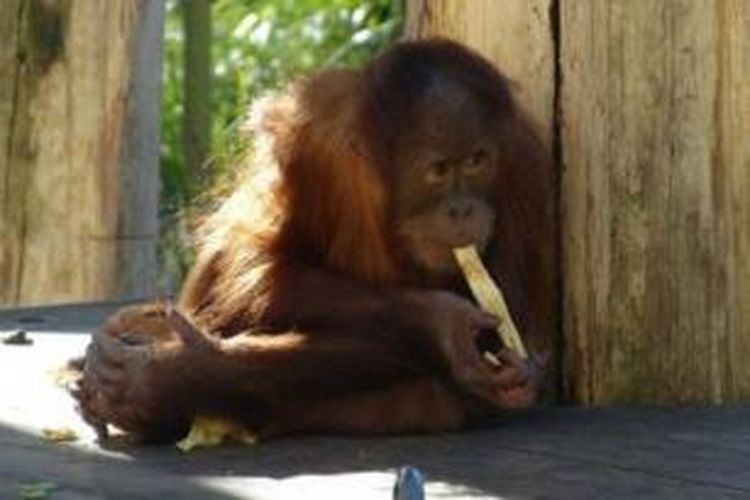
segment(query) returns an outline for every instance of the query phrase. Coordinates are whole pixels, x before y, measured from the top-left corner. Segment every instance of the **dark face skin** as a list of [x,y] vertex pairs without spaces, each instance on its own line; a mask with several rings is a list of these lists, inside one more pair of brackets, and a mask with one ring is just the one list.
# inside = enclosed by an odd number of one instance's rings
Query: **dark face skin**
[[452,248],[469,245],[483,249],[491,237],[495,210],[489,202],[491,191],[497,174],[498,154],[492,120],[470,93],[449,83],[441,83],[426,94],[420,112],[416,113],[414,126],[401,138],[396,151],[396,165],[399,173],[396,181],[394,204],[397,234],[401,238],[410,260],[431,275],[455,274],[459,270],[452,255]]

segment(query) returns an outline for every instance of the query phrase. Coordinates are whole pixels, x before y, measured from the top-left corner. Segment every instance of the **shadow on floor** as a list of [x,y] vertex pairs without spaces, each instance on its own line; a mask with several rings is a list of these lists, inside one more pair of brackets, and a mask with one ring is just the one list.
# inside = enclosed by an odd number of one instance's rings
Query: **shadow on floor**
[[171,495],[181,498],[202,498],[229,499],[237,496],[222,493],[186,476],[171,476],[150,468],[155,462],[130,459],[126,457],[113,457],[81,450],[71,446],[43,442],[37,437],[10,427],[0,425],[0,498],[7,499],[21,498],[22,489],[39,490],[42,484],[50,485],[49,498],[166,498]]

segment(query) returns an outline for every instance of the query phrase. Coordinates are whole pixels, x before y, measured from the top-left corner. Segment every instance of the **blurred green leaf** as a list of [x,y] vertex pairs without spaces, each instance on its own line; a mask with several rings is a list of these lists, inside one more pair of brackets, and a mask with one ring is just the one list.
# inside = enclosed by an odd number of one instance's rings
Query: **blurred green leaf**
[[20,484],[18,490],[18,498],[25,500],[42,500],[50,498],[51,494],[56,490],[58,486],[56,483],[47,481],[42,481],[40,482]]

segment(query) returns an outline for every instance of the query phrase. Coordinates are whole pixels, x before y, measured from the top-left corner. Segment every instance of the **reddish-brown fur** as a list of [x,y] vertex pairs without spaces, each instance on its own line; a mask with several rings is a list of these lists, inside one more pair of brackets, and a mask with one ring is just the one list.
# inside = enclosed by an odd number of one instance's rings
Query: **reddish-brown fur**
[[[250,360],[232,373],[248,379],[237,387],[217,387],[215,401],[192,411],[221,411],[253,423],[269,436],[311,430],[376,433],[412,430],[425,431],[456,428],[485,404],[464,392],[446,373],[430,344],[418,335],[427,309],[400,300],[402,290],[446,290],[465,297],[470,296],[460,277],[437,278],[425,275],[405,258],[393,231],[389,197],[395,177],[392,165],[393,146],[411,117],[398,114],[415,108],[413,100],[420,93],[419,68],[438,66],[450,77],[474,90],[494,114],[503,159],[496,185],[494,234],[484,258],[504,291],[512,313],[532,351],[549,351],[554,301],[552,189],[553,170],[545,146],[512,99],[508,82],[487,62],[450,41],[399,44],[361,71],[329,70],[256,108],[255,132],[269,142],[271,161],[255,161],[247,181],[206,225],[197,262],[183,288],[179,306],[203,332],[223,338],[250,339],[229,358]],[[97,422],[108,421],[137,432],[150,424],[120,418],[116,408],[81,397],[84,415]],[[140,330],[138,314],[131,311],[111,320],[108,333]],[[230,409],[232,398],[245,398]]]
[[[269,134],[281,173],[275,192],[269,195],[251,185],[245,187],[244,196],[265,195],[254,210],[262,220],[250,219],[239,209],[231,217],[217,216],[206,225],[210,235],[222,232],[224,241],[203,254],[183,291],[183,306],[196,313],[207,296],[197,277],[222,280],[209,271],[213,266],[204,262],[219,259],[228,267],[225,273],[233,282],[260,264],[274,263],[265,274],[269,281],[284,281],[284,261],[300,261],[329,269],[371,285],[420,284],[418,273],[393,255],[397,244],[390,239],[387,206],[389,167],[387,148],[398,130],[399,117],[378,116],[367,101],[365,82],[376,78],[379,68],[390,63],[388,56],[363,72],[338,70],[319,74],[287,94],[257,111],[263,114],[255,133]],[[503,174],[497,180],[497,216],[491,263],[496,278],[510,297],[512,309],[527,336],[550,336],[554,280],[552,256],[554,249],[552,170],[547,149],[526,117],[513,105],[506,80],[488,63],[450,42],[435,41],[431,46],[434,56],[454,61],[453,73],[482,88],[495,99],[504,120],[501,140],[503,144]],[[207,286],[221,298],[215,314],[225,318],[220,323],[254,324],[259,316],[255,309],[248,315],[248,305],[261,299],[264,308],[274,309],[267,296],[281,287],[264,281],[265,285],[252,284],[244,293],[238,293],[237,286]],[[274,228],[269,244],[257,245],[257,227]],[[406,99],[398,87],[377,89],[395,101]],[[388,75],[395,81],[404,81],[408,75]],[[276,169],[271,162],[253,168]],[[239,301],[238,311],[225,305]],[[408,108],[406,101],[399,108]]]

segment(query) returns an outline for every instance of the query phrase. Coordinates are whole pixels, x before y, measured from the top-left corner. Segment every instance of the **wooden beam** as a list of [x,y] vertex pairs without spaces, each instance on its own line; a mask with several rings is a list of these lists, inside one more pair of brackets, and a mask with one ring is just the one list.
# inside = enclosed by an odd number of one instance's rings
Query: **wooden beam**
[[564,327],[567,346],[567,385],[574,400],[586,403],[719,403],[750,400],[750,179],[750,15],[750,5],[742,0],[676,0],[665,2],[613,0],[605,2],[561,1],[561,134],[563,154],[562,201],[564,264]]
[[7,305],[140,296],[153,294],[156,270],[158,163],[158,100],[160,84],[161,38],[163,7],[162,2],[64,0],[53,2],[14,0],[4,7],[0,30],[3,41],[0,56],[0,135],[3,139],[0,156],[0,305]]

